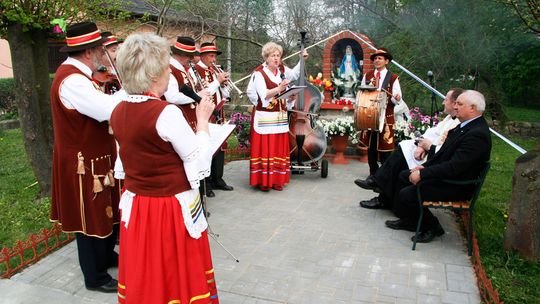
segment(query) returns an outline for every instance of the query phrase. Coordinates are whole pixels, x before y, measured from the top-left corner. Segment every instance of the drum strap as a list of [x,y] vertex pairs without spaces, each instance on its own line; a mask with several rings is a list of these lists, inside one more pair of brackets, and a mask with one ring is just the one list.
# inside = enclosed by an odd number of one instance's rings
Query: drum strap
[[386,74],[382,84],[381,88],[387,88],[391,79],[392,74],[389,70]]

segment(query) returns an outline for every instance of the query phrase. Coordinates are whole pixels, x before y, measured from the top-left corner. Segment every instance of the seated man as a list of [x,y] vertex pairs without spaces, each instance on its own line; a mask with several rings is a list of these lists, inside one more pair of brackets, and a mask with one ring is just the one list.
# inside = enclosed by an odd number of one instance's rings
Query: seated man
[[385,208],[392,209],[392,204],[394,200],[395,191],[395,187],[399,172],[408,168],[412,169],[425,162],[429,155],[432,156],[435,152],[439,150],[446,138],[446,134],[458,124],[459,120],[455,118],[455,111],[454,107],[456,99],[464,91],[459,88],[452,88],[448,92],[443,102],[444,107],[444,111],[447,115],[444,120],[435,126],[427,130],[419,141],[411,140],[400,141],[398,149],[391,154],[387,160],[377,172],[364,180],[360,179],[355,180],[355,184],[365,189],[373,190],[381,194],[369,200],[359,202],[360,206],[365,208],[372,209]]
[[[425,200],[434,201],[457,201],[470,199],[474,190],[474,185],[449,185],[436,180],[441,179],[468,180],[477,178],[490,158],[491,146],[491,139],[488,125],[482,116],[485,109],[485,100],[482,94],[473,90],[467,90],[458,97],[455,108],[457,117],[461,124],[448,132],[447,138],[438,152],[430,159],[422,165],[410,170],[405,170],[401,172],[399,177],[394,204],[394,212],[399,219],[386,221],[386,226],[392,229],[400,229],[414,231],[420,214],[417,192],[417,184],[421,181],[427,182],[422,188],[422,196]],[[434,237],[443,235],[444,231],[436,217],[430,212],[428,208],[424,208],[424,216],[417,242],[424,243],[432,241]]]

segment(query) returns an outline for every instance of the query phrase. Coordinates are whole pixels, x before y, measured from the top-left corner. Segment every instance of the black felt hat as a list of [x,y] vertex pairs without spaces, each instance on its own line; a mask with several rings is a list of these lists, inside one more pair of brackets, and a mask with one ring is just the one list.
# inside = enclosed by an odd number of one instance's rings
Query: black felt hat
[[120,42],[116,36],[109,31],[105,31],[101,33],[102,37],[107,39],[103,44],[103,46],[110,46],[116,44],[117,44]]
[[178,36],[176,42],[171,48],[172,52],[181,55],[195,56],[200,54],[199,53],[196,48],[195,41],[193,38],[184,36]]
[[66,37],[66,43],[67,45],[61,48],[59,52],[71,52],[78,51],[102,45],[103,43],[107,41],[107,38],[103,37],[98,28],[96,24],[92,22],[83,22],[81,23],[77,23],[69,26],[67,30]]

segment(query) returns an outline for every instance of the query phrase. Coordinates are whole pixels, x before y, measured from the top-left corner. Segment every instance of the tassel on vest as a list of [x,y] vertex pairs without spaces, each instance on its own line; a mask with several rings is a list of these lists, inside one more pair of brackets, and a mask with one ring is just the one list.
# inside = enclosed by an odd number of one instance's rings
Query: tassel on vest
[[98,175],[94,175],[93,190],[94,193],[98,193],[103,191],[103,187],[100,180]]
[[106,179],[110,180],[109,181],[109,185],[107,186],[114,187],[115,187],[115,179],[113,174],[113,170],[111,170],[107,173],[106,178]]
[[77,169],[77,174],[82,175],[86,174],[85,173],[84,160],[84,156],[83,158],[82,152],[78,152],[77,156],[78,160]]

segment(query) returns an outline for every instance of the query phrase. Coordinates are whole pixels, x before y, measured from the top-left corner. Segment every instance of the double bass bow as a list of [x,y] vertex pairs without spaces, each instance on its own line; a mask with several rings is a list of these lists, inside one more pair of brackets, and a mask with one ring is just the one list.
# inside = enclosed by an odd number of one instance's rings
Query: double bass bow
[[300,73],[298,81],[298,86],[306,86],[299,94],[293,110],[289,111],[289,139],[291,164],[295,163],[299,166],[304,166],[304,161],[309,161],[312,165],[322,158],[325,153],[327,145],[326,137],[324,131],[316,122],[321,104],[322,100],[322,95],[318,89],[310,83],[306,83],[305,78],[305,63],[303,55],[306,36],[306,32],[302,31],[301,36],[300,45],[301,49],[300,54]]

